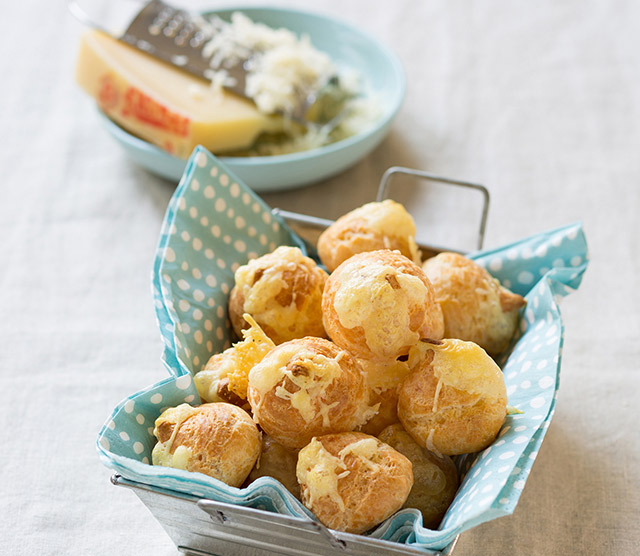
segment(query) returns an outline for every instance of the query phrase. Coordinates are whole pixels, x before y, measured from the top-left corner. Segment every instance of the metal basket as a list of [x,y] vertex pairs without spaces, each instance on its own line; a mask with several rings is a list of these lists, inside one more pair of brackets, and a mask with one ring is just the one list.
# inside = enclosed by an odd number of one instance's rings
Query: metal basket
[[[442,551],[428,550],[401,543],[331,530],[314,520],[279,514],[263,510],[204,499],[136,482],[115,474],[111,480],[114,485],[130,488],[150,510],[182,553],[195,556],[251,556],[292,555],[327,556],[341,554],[357,556],[397,556],[452,555],[458,537]],[[402,167],[392,167],[384,173],[379,186],[376,201],[387,199],[392,179],[401,173],[424,180],[474,189],[482,193],[483,203],[476,248],[481,249],[483,244],[489,205],[489,192],[484,186],[434,175],[429,173]],[[310,256],[317,256],[312,236],[330,225],[333,221],[273,208],[306,241]],[[418,244],[425,257],[446,250],[440,247]]]

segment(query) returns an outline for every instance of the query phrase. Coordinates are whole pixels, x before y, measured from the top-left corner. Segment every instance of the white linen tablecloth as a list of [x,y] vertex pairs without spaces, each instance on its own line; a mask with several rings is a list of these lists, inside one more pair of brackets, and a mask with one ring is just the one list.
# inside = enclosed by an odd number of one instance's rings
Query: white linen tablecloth
[[[640,226],[637,214],[640,207],[640,4],[632,1],[448,2],[443,0],[378,2],[322,0],[312,3],[290,0],[271,3],[318,11],[339,17],[374,34],[395,51],[406,68],[407,98],[388,138],[372,155],[337,177],[303,189],[263,195],[270,205],[331,218],[374,198],[380,176],[391,165],[407,166],[485,184],[492,196],[485,247],[493,247],[578,220],[583,222],[592,260],[579,290],[564,301],[565,342],[557,411],[515,513],[462,534],[455,556],[606,554],[612,556],[638,554],[640,543],[640,439],[636,417],[640,380]],[[0,554],[175,555],[178,550],[142,503],[129,490],[113,488],[93,446],[99,429],[119,400],[165,377],[150,288],[151,265],[162,218],[175,184],[156,178],[133,164],[100,126],[93,103],[74,85],[74,65],[81,26],[60,2],[29,0],[3,5],[4,23],[0,39],[0,116],[2,139],[0,154],[0,367],[3,393],[0,408]],[[474,210],[461,203],[445,239],[463,239]],[[433,221],[428,203],[414,197],[410,208],[421,225]],[[242,5],[230,1],[190,4],[194,6]]]

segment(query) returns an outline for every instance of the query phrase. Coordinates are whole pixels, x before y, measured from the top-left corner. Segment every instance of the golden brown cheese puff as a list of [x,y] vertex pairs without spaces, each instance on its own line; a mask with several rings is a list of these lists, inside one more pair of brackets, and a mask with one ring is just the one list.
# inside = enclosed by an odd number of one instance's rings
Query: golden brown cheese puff
[[506,349],[517,328],[519,309],[527,303],[523,297],[510,291],[503,286],[483,268],[470,259],[455,253],[442,253],[424,262],[423,269],[434,287],[436,298],[443,311],[445,329],[444,337],[473,341],[485,349],[488,353],[495,355]]
[[370,405],[378,407],[376,414],[357,430],[376,437],[385,427],[398,422],[397,405],[400,385],[410,371],[407,361],[396,360],[387,362],[381,362],[359,359],[358,361],[364,371],[370,390]]
[[408,459],[390,446],[372,436],[357,432],[347,432],[316,437],[298,455],[297,476],[301,489],[302,501],[318,518],[323,524],[332,529],[358,534],[363,533],[385,520],[402,507],[413,485],[412,465]]
[[196,407],[185,404],[165,410],[155,422],[154,435],[159,439],[152,453],[153,464],[202,473],[218,479],[231,486],[240,487],[253,467],[260,453],[261,447],[260,433],[248,413],[235,405],[220,402],[206,404]]
[[414,477],[414,485],[404,505],[405,508],[416,508],[422,513],[424,526],[433,529],[437,528],[448,508],[455,497],[459,485],[459,481],[456,467],[450,457],[436,454],[417,444],[414,440],[404,429],[401,424],[395,424],[385,428],[377,437],[404,455],[411,461]]
[[277,480],[296,498],[300,499],[300,488],[296,476],[296,470],[298,451],[287,448],[278,443],[266,434],[262,434],[262,450],[259,458],[249,475],[248,482],[250,483],[264,476],[270,476]]
[[355,255],[341,264],[328,278],[324,290],[322,305],[324,326],[333,341],[358,357],[371,360],[388,361],[407,354],[410,348],[422,338],[441,339],[444,331],[442,312],[436,301],[432,286],[420,267],[397,251],[381,250]]
[[328,433],[352,430],[369,419],[373,411],[368,404],[368,390],[365,378],[354,357],[328,340],[312,337],[293,340],[279,345],[266,355],[264,359],[249,372],[248,399],[252,409],[254,420],[274,439],[288,448],[300,448],[308,443],[312,437]]
[[488,354],[476,344],[455,339],[447,339],[440,342],[423,341],[411,351],[409,362],[413,371],[401,385],[398,404],[398,416],[405,429],[420,445],[440,454],[453,455],[477,452],[489,446],[495,438],[505,420],[507,411],[507,395],[502,371]]
[[355,254],[383,249],[397,250],[418,264],[422,261],[415,241],[416,229],[414,220],[401,204],[391,200],[384,201],[368,203],[344,215],[328,227],[318,238],[317,247],[319,256],[322,262],[331,272],[343,262]]
[[235,285],[231,292],[229,302],[229,315],[235,334],[240,336],[242,329],[248,326],[243,316],[245,312],[250,314],[269,337],[277,344],[293,339],[309,336],[326,337],[321,318],[321,304],[323,288],[328,274],[310,258],[303,255],[298,247],[281,246],[271,253],[250,261],[235,271]]

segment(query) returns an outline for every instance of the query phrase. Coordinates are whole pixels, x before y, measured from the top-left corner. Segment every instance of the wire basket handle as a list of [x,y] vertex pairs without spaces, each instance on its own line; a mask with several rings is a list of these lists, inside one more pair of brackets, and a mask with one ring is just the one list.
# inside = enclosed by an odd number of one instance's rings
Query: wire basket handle
[[[460,180],[440,176],[423,171],[398,166],[394,166],[385,171],[379,184],[376,201],[380,202],[388,197],[389,188],[394,177],[400,174],[410,175],[424,180],[462,187],[479,191],[482,195],[483,201],[481,216],[476,245],[479,251],[483,247],[490,200],[490,195],[488,189],[482,185]],[[324,230],[335,221],[327,219],[275,208],[271,212],[290,222],[317,230]],[[425,252],[437,253],[443,251],[457,251],[448,247],[438,247],[431,245],[417,244]],[[312,257],[316,258],[317,254],[315,246],[305,240],[306,247]]]
[[399,166],[394,166],[385,171],[380,182],[376,199],[377,201],[381,201],[387,198],[389,188],[393,178],[399,174],[405,174],[425,180],[468,188],[478,190],[483,196],[483,206],[477,240],[477,249],[480,250],[483,246],[487,221],[490,199],[490,195],[488,189],[482,185],[440,176],[427,172]]

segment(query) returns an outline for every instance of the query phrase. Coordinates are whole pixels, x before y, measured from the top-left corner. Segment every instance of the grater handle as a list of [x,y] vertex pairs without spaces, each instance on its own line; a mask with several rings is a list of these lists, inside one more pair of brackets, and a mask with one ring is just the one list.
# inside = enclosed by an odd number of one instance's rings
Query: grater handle
[[102,0],[70,0],[67,5],[69,10],[79,22],[88,27],[105,33],[114,37],[119,37],[126,30],[145,4],[142,0],[114,0],[110,1]]

